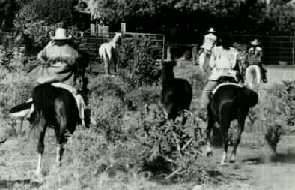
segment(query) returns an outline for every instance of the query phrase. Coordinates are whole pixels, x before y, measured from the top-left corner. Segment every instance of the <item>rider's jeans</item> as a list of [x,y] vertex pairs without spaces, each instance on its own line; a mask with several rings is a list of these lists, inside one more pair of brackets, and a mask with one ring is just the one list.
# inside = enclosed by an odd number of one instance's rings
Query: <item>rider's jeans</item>
[[207,108],[208,105],[210,100],[210,95],[213,90],[218,84],[219,83],[215,80],[209,80],[205,86],[202,93],[201,102],[201,108]]
[[259,65],[251,65],[247,67],[246,72],[246,81],[252,83],[253,83],[252,78],[253,78],[252,73],[256,73],[256,77],[257,81],[261,82],[260,81],[262,80],[261,71]]

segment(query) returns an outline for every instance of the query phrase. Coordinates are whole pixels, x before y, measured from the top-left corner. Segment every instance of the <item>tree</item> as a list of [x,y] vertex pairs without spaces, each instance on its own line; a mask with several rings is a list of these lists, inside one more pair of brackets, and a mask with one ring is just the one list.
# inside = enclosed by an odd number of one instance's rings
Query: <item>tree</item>
[[52,24],[60,22],[63,22],[69,25],[73,24],[73,5],[77,3],[75,0],[45,0],[47,1],[41,0],[31,0],[29,1],[23,5],[22,9],[19,11],[18,15],[18,19],[25,22],[34,22],[38,20],[45,20],[47,24]]
[[13,21],[15,17],[15,12],[19,9],[18,2],[17,0],[4,0],[0,1],[0,18],[1,30],[11,30],[13,27]]

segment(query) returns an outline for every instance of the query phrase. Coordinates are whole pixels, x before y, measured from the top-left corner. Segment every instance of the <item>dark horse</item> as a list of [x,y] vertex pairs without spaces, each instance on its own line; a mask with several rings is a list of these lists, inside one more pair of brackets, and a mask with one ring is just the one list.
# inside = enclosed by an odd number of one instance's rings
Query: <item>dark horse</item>
[[61,158],[64,150],[63,146],[66,141],[65,132],[73,133],[75,129],[77,124],[81,122],[79,117],[79,113],[76,102],[73,95],[67,90],[61,88],[55,87],[50,84],[42,84],[37,86],[33,89],[32,96],[35,108],[33,119],[33,126],[39,130],[39,138],[37,148],[38,154],[39,152],[36,174],[39,175],[41,174],[41,168],[42,156],[44,149],[44,139],[47,127],[54,127],[57,144],[58,142],[56,159],[57,164],[60,164]]
[[254,106],[258,103],[258,94],[252,90],[234,83],[225,83],[227,84],[222,84],[217,87],[211,98],[211,101],[208,107],[208,115],[207,138],[207,155],[212,154],[211,144],[210,140],[210,136],[211,130],[216,122],[218,122],[220,131],[222,138],[224,146],[224,153],[222,157],[221,164],[227,163],[228,156],[228,152],[229,140],[228,131],[230,127],[232,121],[236,119],[238,123],[237,132],[233,141],[234,147],[231,156],[231,161],[234,163],[237,152],[237,148],[240,142],[241,135],[243,131],[246,118],[248,114],[250,108]]
[[[83,125],[84,119],[84,114],[85,108],[83,103],[83,108],[80,108],[81,105],[76,102],[75,98],[71,92],[65,89],[57,87],[47,83],[48,84],[41,84],[37,86],[33,89],[32,96],[33,101],[35,109],[32,117],[33,127],[39,129],[39,136],[37,148],[38,156],[38,160],[36,173],[39,177],[41,173],[41,168],[42,156],[44,149],[44,139],[47,127],[53,127],[55,131],[55,134],[58,145],[57,144],[57,149],[56,162],[58,166],[60,163],[64,149],[64,145],[66,142],[66,133],[72,134],[75,130],[78,123]],[[82,95],[83,99],[87,102],[87,94],[83,94],[87,91],[87,81],[85,75],[85,69],[88,65],[89,59],[89,55],[85,52],[80,51],[81,56],[78,61],[79,63],[75,71],[74,79],[79,83],[75,85],[78,91],[78,93]],[[82,109],[83,113],[82,119],[79,113],[79,108]]]
[[[192,88],[190,84],[187,80],[178,78],[175,78],[174,74],[173,69],[177,62],[168,60],[169,61],[164,61],[162,64],[162,83],[161,102],[163,106],[166,115],[166,119],[170,119],[175,120],[178,115],[185,110],[189,110],[192,99]],[[182,124],[186,124],[186,116],[183,112],[183,119]]]

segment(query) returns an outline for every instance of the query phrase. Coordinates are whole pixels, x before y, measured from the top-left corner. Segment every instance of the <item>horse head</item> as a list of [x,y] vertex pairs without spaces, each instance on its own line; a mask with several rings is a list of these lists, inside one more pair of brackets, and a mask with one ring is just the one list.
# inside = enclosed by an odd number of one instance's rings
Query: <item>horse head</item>
[[167,59],[169,60],[164,60],[162,63],[162,68],[174,68],[177,64],[175,60]]
[[244,87],[242,93],[244,96],[243,101],[246,101],[249,107],[249,108],[254,107],[257,103],[258,105],[258,93],[251,89],[246,87]]
[[114,37],[112,41],[116,44],[120,44],[122,39],[122,33],[118,32],[116,32]]

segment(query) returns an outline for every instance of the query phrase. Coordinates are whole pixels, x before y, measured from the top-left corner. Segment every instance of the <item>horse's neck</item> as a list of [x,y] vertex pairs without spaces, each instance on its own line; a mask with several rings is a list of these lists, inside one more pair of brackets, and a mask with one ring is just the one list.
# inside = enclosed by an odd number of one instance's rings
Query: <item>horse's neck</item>
[[116,41],[114,40],[112,40],[108,43],[112,46],[110,47],[116,48]]
[[169,69],[169,71],[165,70],[162,74],[162,81],[163,85],[168,84],[169,84],[174,81],[175,78],[174,73],[172,68],[171,72]]

